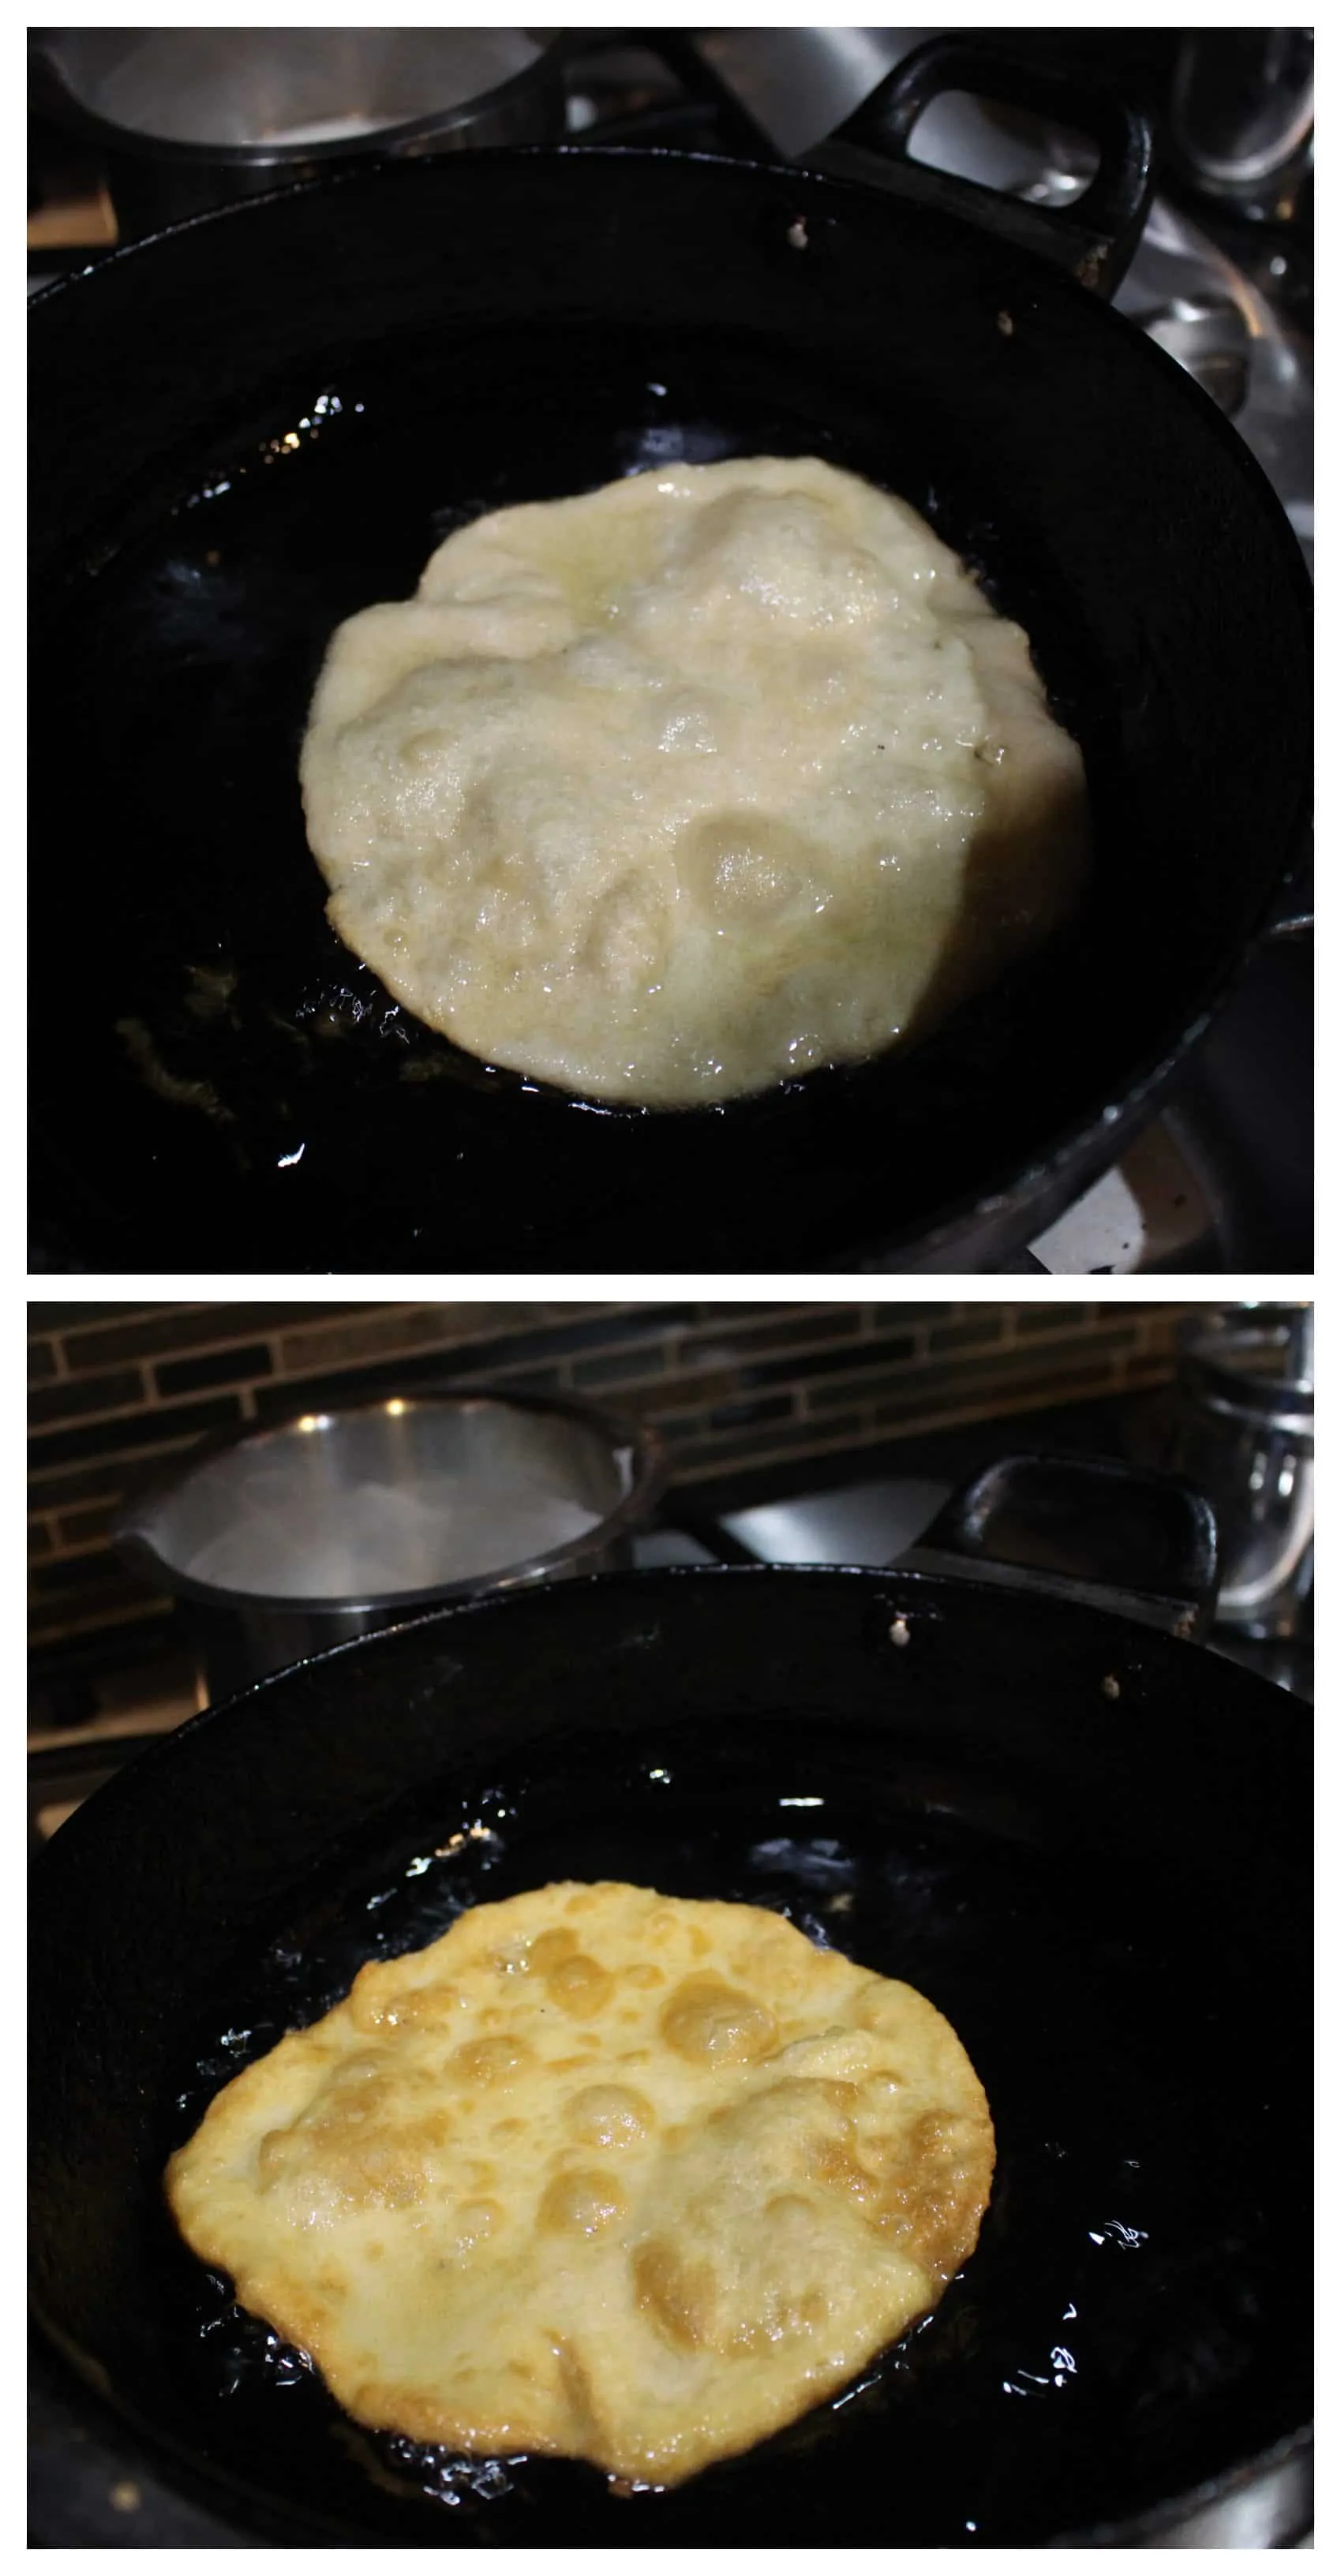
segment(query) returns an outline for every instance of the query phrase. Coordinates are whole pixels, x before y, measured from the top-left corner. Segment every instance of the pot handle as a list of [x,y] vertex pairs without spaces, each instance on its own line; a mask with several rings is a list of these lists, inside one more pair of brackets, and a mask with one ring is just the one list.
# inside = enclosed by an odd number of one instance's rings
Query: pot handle
[[1214,1512],[1205,1497],[1170,1475],[1104,1458],[1025,1453],[997,1461],[947,1502],[917,1545],[896,1561],[898,1569],[964,1575],[999,1586],[1083,1603],[1184,1638],[1202,1638],[1211,1625],[1218,1587],[1218,1543]]
[[[804,155],[805,163],[827,175],[857,179],[973,222],[1007,244],[1062,266],[1105,299],[1112,295],[1133,255],[1153,194],[1153,140],[1149,119],[1104,87],[953,35],[934,38],[908,55],[834,133]],[[1099,146],[1099,168],[1082,194],[1064,208],[1040,205],[910,160],[908,148],[915,125],[933,100],[951,89],[1017,107],[1081,131]]]

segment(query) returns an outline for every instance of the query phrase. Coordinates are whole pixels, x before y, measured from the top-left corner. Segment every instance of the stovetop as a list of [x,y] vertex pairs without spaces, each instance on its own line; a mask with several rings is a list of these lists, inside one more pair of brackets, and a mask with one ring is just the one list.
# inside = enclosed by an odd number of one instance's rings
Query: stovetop
[[[1154,1119],[1114,1167],[1009,1263],[976,1263],[969,1249],[961,1267],[1064,1274],[1308,1276],[1313,1268],[1313,976],[1311,942],[1289,937],[1266,943],[1248,963],[1233,998]],[[1182,362],[1232,419],[1271,481],[1311,564],[1313,530],[1312,232],[1240,220],[1222,205],[1159,195],[1115,304]],[[805,28],[603,33],[569,75],[568,131],[574,144],[645,143],[774,160],[804,157],[929,30]],[[1084,187],[1091,163],[1079,138],[1028,129],[958,94],[937,101],[918,126],[918,156],[1023,197],[1060,204]],[[30,219],[30,287],[104,254],[115,243],[115,218],[96,163],[44,128],[34,132],[34,213]],[[1154,103],[1167,77],[1173,39],[1165,30],[1110,31],[1117,76]],[[1030,48],[1084,44],[1076,32],[1028,31]],[[876,1252],[863,1266],[873,1276],[903,1265]]]

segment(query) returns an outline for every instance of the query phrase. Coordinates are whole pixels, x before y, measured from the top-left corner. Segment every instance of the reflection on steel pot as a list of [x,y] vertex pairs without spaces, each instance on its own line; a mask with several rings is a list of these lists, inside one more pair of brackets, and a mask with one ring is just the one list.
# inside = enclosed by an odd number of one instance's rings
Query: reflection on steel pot
[[629,1562],[629,1538],[659,1492],[664,1468],[656,1436],[577,1402],[481,1394],[401,1396],[362,1406],[317,1412],[202,1444],[173,1473],[124,1505],[114,1536],[125,1557],[147,1580],[181,1600],[211,1700],[326,1647],[453,1598],[547,1577],[608,1569]]
[[1185,1323],[1180,1338],[1179,1407],[1173,1435],[1172,1465],[1212,1498],[1221,1534],[1222,1575],[1217,1617],[1260,1638],[1298,1634],[1312,1590],[1314,1502],[1313,1306],[1262,1305],[1210,1312]]
[[29,77],[35,104],[66,129],[97,145],[104,163],[123,242],[193,213],[306,176],[335,160],[367,152],[409,154],[475,145],[526,145],[563,139],[563,88],[555,39],[549,32],[501,28],[178,27],[88,28],[47,31],[34,47]]

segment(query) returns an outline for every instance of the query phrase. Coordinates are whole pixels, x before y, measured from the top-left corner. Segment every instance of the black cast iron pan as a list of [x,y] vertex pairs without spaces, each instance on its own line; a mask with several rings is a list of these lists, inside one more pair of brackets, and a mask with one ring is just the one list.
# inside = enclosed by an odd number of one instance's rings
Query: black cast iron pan
[[[910,1269],[998,1260],[1067,1201],[1140,1119],[1243,960],[1295,852],[1307,788],[1308,590],[1295,539],[1243,443],[1179,368],[1057,263],[1111,280],[1148,186],[1147,158],[1119,119],[1092,224],[1006,207],[996,236],[945,207],[950,181],[878,157],[902,145],[906,74],[829,152],[842,170],[893,171],[894,187],[667,154],[527,151],[357,169],[177,228],[50,292],[34,309],[34,1264],[187,1271],[646,1270],[850,1265],[877,1244]],[[302,824],[295,766],[311,687],[333,625],[367,601],[408,593],[442,534],[494,505],[571,492],[657,460],[812,450],[909,497],[1027,627],[1059,713],[1084,744],[1098,839],[1097,883],[1075,932],[920,1045],[722,1109],[669,1115],[605,1111],[477,1064],[401,1011],[330,933]]]
[[[297,1666],[194,1722],[95,1795],[37,1865],[33,1932],[32,2231],[37,2314],[103,2444],[117,2421],[165,2486],[246,2538],[316,2544],[999,2545],[1243,2537],[1224,2517],[1246,2493],[1260,2501],[1259,2538],[1298,2536],[1308,2413],[1308,1772],[1299,1709],[1282,1695],[1201,1648],[1093,1610],[931,1574],[721,1569],[596,1577],[451,1611]],[[567,2462],[466,2463],[359,2432],[176,2241],[161,2200],[160,2169],[222,2080],[345,1990],[362,1959],[432,1938],[460,1907],[562,1876],[618,1875],[680,1893],[759,1901],[929,1995],[954,2021],[984,2079],[998,2131],[999,2166],[979,2248],[931,2321],[800,2425],[669,2493],[615,2498],[595,2471]]]

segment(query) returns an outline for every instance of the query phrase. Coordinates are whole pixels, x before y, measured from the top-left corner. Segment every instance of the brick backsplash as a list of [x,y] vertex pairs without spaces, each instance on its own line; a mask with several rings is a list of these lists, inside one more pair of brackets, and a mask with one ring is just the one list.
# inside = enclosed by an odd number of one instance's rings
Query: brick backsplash
[[30,1637],[38,1647],[160,1619],[163,1609],[120,1564],[108,1542],[110,1523],[123,1493],[207,1433],[283,1417],[286,1413],[438,1384],[578,1395],[657,1425],[667,1441],[673,1479],[844,1451],[913,1431],[1158,1384],[1170,1374],[1178,1304],[735,1303],[545,1304],[541,1303],[29,1305]]

